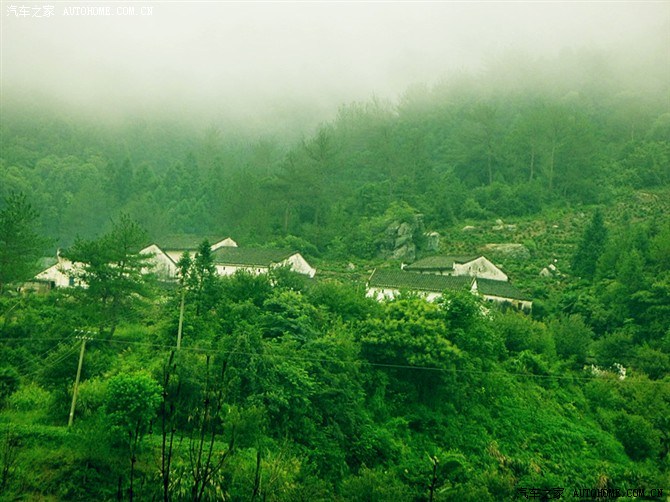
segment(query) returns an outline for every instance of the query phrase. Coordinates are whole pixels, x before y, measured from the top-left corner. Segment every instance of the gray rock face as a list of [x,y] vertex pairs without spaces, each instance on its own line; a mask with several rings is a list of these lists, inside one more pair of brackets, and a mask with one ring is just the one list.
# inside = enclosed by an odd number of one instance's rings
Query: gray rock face
[[413,221],[392,221],[385,230],[384,236],[379,246],[380,255],[385,258],[411,262],[416,259],[416,242],[418,236],[423,236],[424,229],[421,215],[416,215]]
[[429,232],[424,234],[425,238],[425,247],[426,251],[438,251],[439,249],[440,238],[440,234],[436,232]]
[[505,243],[501,244],[487,244],[484,248],[494,254],[521,261],[524,261],[530,259],[530,252],[527,247],[522,244],[512,243]]
[[410,262],[415,261],[416,257],[416,245],[412,242],[408,242],[399,247],[395,248],[392,254],[392,258],[397,260]]

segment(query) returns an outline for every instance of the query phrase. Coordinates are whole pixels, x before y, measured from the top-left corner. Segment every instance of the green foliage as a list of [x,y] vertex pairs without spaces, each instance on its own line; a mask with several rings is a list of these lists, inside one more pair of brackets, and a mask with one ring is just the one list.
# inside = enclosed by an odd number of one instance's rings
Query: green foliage
[[544,324],[533,320],[524,314],[510,312],[497,315],[495,321],[498,333],[502,336],[506,348],[512,354],[521,352],[525,350],[531,350],[536,353],[545,355],[551,358],[556,354],[556,346],[555,339]]
[[31,412],[46,413],[52,404],[52,395],[46,390],[34,383],[22,387],[9,397],[9,407],[20,412]]
[[660,440],[658,431],[654,430],[653,426],[642,417],[635,415],[630,415],[625,412],[619,412],[614,419],[614,424],[616,437],[621,441],[627,453],[632,459],[637,460],[656,457],[658,454]]
[[[74,244],[65,255],[82,264],[79,277],[89,285],[73,294],[0,298],[0,340],[4,357],[0,396],[7,398],[0,420],[15,427],[21,450],[4,485],[8,499],[109,500],[133,492],[137,499],[330,500],[512,500],[517,486],[667,486],[670,340],[670,228],[667,224],[668,118],[656,97],[621,99],[621,93],[574,92],[573,86],[529,93],[510,86],[492,93],[482,80],[467,79],[411,89],[397,105],[375,101],[344,106],[334,120],[300,142],[258,141],[152,121],[115,128],[54,121],[48,112],[4,120],[0,185],[5,221],[21,222],[26,232],[4,231],[11,237],[37,235],[39,225],[62,245]],[[392,229],[403,222],[417,229],[410,241],[423,254],[423,228],[443,234],[441,251],[469,253],[489,243],[522,242],[532,251],[528,262],[500,259],[512,278],[541,296],[532,317],[483,304],[473,295],[448,293],[435,305],[410,295],[381,304],[365,298],[363,283],[383,251],[390,255],[397,242]],[[136,253],[148,243],[139,223],[155,238],[178,232],[231,235],[241,243],[288,246],[324,261],[316,280],[308,282],[281,268],[266,274],[216,278],[207,241],[180,262],[180,287],[152,292],[141,273],[147,264]],[[78,399],[79,422],[66,434],[64,428],[78,358],[72,332],[87,326],[98,326],[102,334],[87,350]],[[174,345],[182,297],[185,302],[184,346],[171,357],[164,352]],[[24,278],[31,276],[19,261],[37,258],[36,238],[12,259]],[[559,270],[538,279],[537,271],[553,262]],[[30,204],[11,190],[33,193]],[[498,217],[513,225],[491,229]],[[120,215],[105,234],[108,218]]]
[[394,474],[379,468],[373,469],[364,468],[359,472],[357,476],[347,478],[343,484],[341,490],[341,495],[343,500],[359,500],[369,502],[379,502],[391,500],[408,500],[412,498],[412,493],[409,487],[406,485]]
[[120,441],[128,441],[128,437],[141,436],[148,432],[151,424],[155,417],[160,401],[161,389],[157,382],[145,373],[136,373],[134,374],[120,374],[113,377],[107,382],[107,389],[105,403],[105,411],[110,426]]
[[561,317],[551,322],[549,328],[553,336],[556,348],[556,352],[561,358],[573,361],[576,368],[581,368],[586,362],[593,337],[593,333],[589,327],[585,324],[583,319],[580,315],[576,314],[568,317]]
[[607,230],[604,224],[603,216],[600,211],[596,211],[593,216],[589,225],[585,230],[572,261],[572,270],[574,274],[589,279],[595,275],[597,263],[604,250],[607,239]]
[[37,261],[41,256],[48,241],[36,232],[36,225],[39,215],[23,193],[12,193],[5,198],[0,209],[0,295],[8,284],[29,279],[37,270]]
[[189,297],[188,302],[195,306],[195,315],[199,316],[211,310],[216,302],[217,295],[218,281],[210,244],[206,239],[198,247],[195,256],[189,268],[186,272],[186,282],[188,286]]
[[79,292],[87,313],[89,323],[98,326],[101,334],[111,336],[122,319],[132,319],[131,315],[142,305],[141,299],[150,296],[151,292],[148,286],[149,275],[143,273],[148,267],[148,257],[140,253],[146,238],[144,230],[127,215],[121,215],[110,232],[96,240],[88,240],[78,239],[64,255],[78,266],[74,272],[76,280],[85,285]]
[[4,406],[6,398],[12,394],[18,389],[20,380],[18,372],[12,367],[4,367],[0,368],[0,407]]

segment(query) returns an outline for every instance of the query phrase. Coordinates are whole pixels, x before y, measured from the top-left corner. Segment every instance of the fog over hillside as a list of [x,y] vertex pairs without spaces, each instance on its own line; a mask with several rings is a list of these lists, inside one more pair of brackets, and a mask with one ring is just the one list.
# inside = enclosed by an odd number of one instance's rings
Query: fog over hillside
[[[33,14],[22,18],[12,3],[2,1],[2,66],[3,104],[10,96],[38,96],[100,116],[167,113],[219,122],[245,120],[262,128],[282,128],[282,122],[311,124],[332,118],[340,104],[375,97],[394,100],[409,86],[417,82],[433,84],[460,72],[498,71],[516,58],[531,61],[553,60],[572,52],[588,51],[599,54],[620,73],[606,76],[615,79],[634,77],[643,82],[656,81],[666,75],[670,66],[670,5],[666,2],[573,2],[544,3],[506,2],[393,2],[237,3],[137,2],[56,3],[52,17],[38,17],[42,4],[28,2]],[[650,70],[662,72],[648,78],[643,74]]]

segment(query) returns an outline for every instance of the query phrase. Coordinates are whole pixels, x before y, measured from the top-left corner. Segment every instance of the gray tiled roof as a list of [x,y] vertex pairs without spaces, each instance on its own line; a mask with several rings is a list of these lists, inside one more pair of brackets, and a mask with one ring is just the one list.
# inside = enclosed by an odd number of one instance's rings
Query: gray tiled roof
[[471,286],[474,279],[468,276],[448,276],[429,274],[423,274],[408,272],[399,270],[377,269],[370,278],[368,283],[369,287],[382,287],[386,288],[441,292],[445,290],[468,290]]
[[531,300],[530,297],[508,282],[488,279],[477,278],[477,289],[480,294],[520,300]]
[[296,253],[296,251],[266,248],[221,247],[213,252],[214,262],[218,264],[253,266],[269,266],[281,262]]
[[191,250],[195,251],[206,238],[211,246],[212,245],[225,239],[225,237],[217,236],[206,236],[191,234],[180,234],[178,235],[169,235],[156,240],[156,244],[163,250],[176,251]]
[[451,255],[449,256],[432,256],[421,259],[405,267],[405,270],[452,270],[455,262],[460,264],[469,262],[480,257],[480,255]]

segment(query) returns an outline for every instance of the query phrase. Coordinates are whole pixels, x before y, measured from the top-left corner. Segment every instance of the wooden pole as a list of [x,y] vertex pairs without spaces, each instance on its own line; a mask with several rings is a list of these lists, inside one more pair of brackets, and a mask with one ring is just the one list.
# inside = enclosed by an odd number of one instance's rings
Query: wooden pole
[[82,368],[86,342],[89,339],[85,336],[81,336],[82,343],[80,352],[77,372],[73,391],[73,395],[70,412],[69,414],[68,427],[71,427],[73,423],[74,413],[76,404],[78,389],[81,373]]

